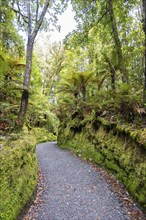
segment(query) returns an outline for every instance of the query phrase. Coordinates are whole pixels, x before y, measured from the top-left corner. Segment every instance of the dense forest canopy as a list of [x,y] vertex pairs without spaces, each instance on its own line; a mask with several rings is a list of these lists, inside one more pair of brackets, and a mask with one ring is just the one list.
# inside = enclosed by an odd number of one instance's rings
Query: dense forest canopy
[[[118,0],[81,1],[75,0],[71,1],[77,23],[77,29],[68,35],[65,39],[63,44],[59,43],[50,44],[48,38],[40,46],[37,40],[37,33],[43,29],[48,30],[53,26],[57,26],[57,15],[63,12],[67,8],[68,1],[45,1],[39,0],[33,1],[29,0],[21,1],[22,0],[14,1],[0,0],[0,24],[1,28],[0,37],[0,43],[1,49],[0,53],[1,105],[0,109],[1,119],[1,128],[5,131],[10,131],[17,127],[21,126],[25,123],[28,127],[35,126],[51,126],[55,121],[55,113],[60,118],[65,117],[65,114],[76,111],[76,109],[89,112],[93,110],[111,117],[115,119],[125,120],[129,122],[142,121],[145,116],[146,100],[146,0]],[[27,32],[27,45],[19,34],[19,30]]]

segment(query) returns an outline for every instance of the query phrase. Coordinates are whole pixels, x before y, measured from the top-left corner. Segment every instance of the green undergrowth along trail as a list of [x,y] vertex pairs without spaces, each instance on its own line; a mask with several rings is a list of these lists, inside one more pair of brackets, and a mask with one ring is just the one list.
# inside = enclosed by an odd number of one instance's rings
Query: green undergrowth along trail
[[33,128],[30,133],[34,135],[36,137],[37,141],[37,143],[40,143],[49,141],[52,142],[50,141],[55,141],[57,140],[57,136],[52,133],[53,132],[48,132],[48,130],[44,128],[39,128],[35,127],[37,128]]
[[22,132],[18,134],[14,133],[4,138],[0,142],[0,174],[1,172],[0,181],[0,220],[16,220],[18,215],[29,200],[32,196],[37,184],[38,172],[38,167],[36,155],[36,143],[47,141],[52,141],[56,140],[56,136],[45,129],[41,128],[33,128],[30,132],[25,126]]
[[62,121],[60,125],[58,139],[58,143],[61,147],[70,149],[83,159],[91,161],[97,164],[106,168],[114,174],[124,184],[131,195],[140,206],[145,209],[146,207],[146,142],[146,128],[137,129],[130,125],[121,125],[115,122],[111,122],[103,118],[95,117],[94,114],[89,116],[85,115],[81,120],[78,114],[74,119]]

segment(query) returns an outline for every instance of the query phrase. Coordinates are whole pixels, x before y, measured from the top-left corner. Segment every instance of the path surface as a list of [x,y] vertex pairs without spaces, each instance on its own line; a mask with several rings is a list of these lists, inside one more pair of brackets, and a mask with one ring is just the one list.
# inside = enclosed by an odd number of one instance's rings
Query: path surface
[[45,176],[46,182],[46,189],[42,196],[44,201],[39,209],[38,218],[40,220],[125,220],[129,219],[124,212],[123,208],[120,203],[119,199],[116,194],[111,191],[108,185],[97,170],[90,165],[82,161],[73,155],[68,151],[59,149],[55,142],[50,143],[45,143],[37,145],[37,152],[39,164],[40,169],[42,170]]

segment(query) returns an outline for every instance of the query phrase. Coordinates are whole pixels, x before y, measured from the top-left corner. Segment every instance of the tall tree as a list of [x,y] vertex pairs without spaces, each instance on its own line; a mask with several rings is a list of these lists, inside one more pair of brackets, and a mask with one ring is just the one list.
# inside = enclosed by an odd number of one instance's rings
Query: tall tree
[[124,61],[123,57],[122,48],[121,42],[119,36],[117,27],[116,20],[114,12],[113,4],[113,0],[108,0],[109,7],[109,11],[111,23],[114,39],[116,49],[118,60],[119,69],[122,75],[122,78],[123,82],[127,82],[128,79],[127,76],[126,70],[124,66]]
[[23,120],[25,117],[27,109],[29,96],[30,79],[32,67],[32,56],[34,44],[34,41],[36,37],[38,32],[42,25],[44,17],[46,13],[50,3],[50,0],[46,0],[42,7],[42,2],[38,0],[34,2],[35,1],[29,0],[27,0],[22,2],[18,1],[17,2],[17,9],[14,9],[19,15],[23,20],[25,23],[27,31],[27,39],[26,58],[26,67],[24,75],[23,90],[22,95],[20,108],[19,113],[19,118],[23,123]]

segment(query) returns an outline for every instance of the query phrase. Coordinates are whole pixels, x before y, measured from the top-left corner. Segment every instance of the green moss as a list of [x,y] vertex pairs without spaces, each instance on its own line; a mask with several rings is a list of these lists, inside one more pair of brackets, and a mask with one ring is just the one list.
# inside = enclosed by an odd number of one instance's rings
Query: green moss
[[107,168],[121,181],[124,183],[130,193],[133,197],[143,208],[146,207],[146,200],[145,202],[146,194],[146,152],[144,147],[146,143],[145,139],[146,135],[146,130],[144,129],[139,130],[135,128],[131,125],[117,125],[115,122],[114,124],[104,119],[99,118],[97,119],[98,126],[95,126],[95,120],[92,121],[86,120],[88,119],[79,122],[78,126],[82,125],[82,129],[76,133],[76,131],[72,132],[73,125],[70,119],[67,120],[67,124],[61,124],[59,129],[58,142],[60,145],[67,146],[67,148],[72,150],[79,155],[84,159],[89,160]]
[[94,151],[92,157],[93,161],[98,164],[102,164],[104,161],[104,157],[100,152]]
[[56,136],[49,132],[45,129],[38,128],[34,128],[30,131],[24,127],[24,131],[18,135],[14,134],[8,138],[7,142],[3,142],[3,146],[0,152],[0,193],[0,200],[1,198],[0,207],[0,219],[5,220],[15,220],[22,209],[31,197],[34,191],[37,184],[38,165],[36,155],[36,143],[46,141],[52,141],[56,140]]
[[133,192],[137,191],[140,185],[140,179],[137,178],[134,174],[130,173],[129,178],[127,180],[127,187],[129,191],[129,192],[133,193]]
[[0,219],[6,220],[10,219],[16,219],[17,216],[22,208],[29,199],[31,196],[36,186],[37,182],[37,170],[38,170],[36,157],[35,152],[35,146],[36,142],[32,135],[32,140],[29,144],[27,140],[20,140],[11,142],[11,144],[5,148],[1,150],[0,154],[1,172],[0,183],[1,187],[0,192],[1,196],[0,211]]
[[106,167],[110,170],[112,170],[115,174],[118,173],[119,169],[120,171],[119,167],[113,159],[113,161],[106,159],[104,163]]

